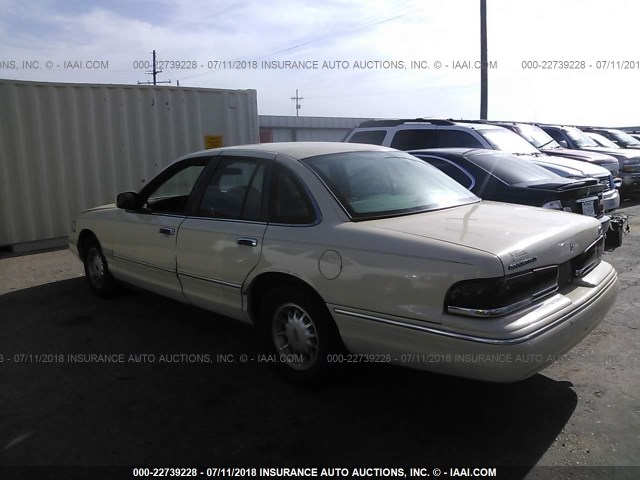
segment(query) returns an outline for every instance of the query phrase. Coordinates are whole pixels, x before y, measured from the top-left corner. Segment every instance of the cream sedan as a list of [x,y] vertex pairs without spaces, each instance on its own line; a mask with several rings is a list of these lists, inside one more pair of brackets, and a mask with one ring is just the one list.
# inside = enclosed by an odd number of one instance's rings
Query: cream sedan
[[618,278],[612,266],[602,260],[603,236],[597,219],[546,209],[482,201],[438,170],[408,154],[384,147],[345,143],[278,143],[214,149],[191,154],[169,166],[140,191],[118,194],[117,203],[83,212],[73,224],[69,247],[83,260],[89,285],[98,296],[111,296],[121,281],[257,326],[280,370],[293,381],[312,382],[322,378],[336,362],[388,362],[436,372],[489,381],[510,382],[532,376],[570,349],[596,327],[616,300]]

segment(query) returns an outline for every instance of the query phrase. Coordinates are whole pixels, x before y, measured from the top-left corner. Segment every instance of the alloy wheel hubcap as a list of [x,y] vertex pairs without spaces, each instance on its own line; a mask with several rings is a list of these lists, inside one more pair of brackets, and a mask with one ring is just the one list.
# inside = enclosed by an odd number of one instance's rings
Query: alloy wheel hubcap
[[280,360],[295,370],[305,370],[311,367],[316,361],[319,346],[316,326],[308,313],[298,305],[292,303],[288,303],[279,307],[275,313],[273,319],[272,335]]
[[98,251],[94,248],[89,251],[88,255],[87,264],[89,272],[89,276],[92,283],[93,284],[98,287],[102,286],[104,281],[105,271],[105,267],[104,262],[101,256]]

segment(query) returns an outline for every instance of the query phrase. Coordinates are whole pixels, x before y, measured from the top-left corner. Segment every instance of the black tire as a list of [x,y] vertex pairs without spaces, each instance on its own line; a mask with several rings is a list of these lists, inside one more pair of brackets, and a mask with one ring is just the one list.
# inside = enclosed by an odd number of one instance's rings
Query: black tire
[[118,287],[117,282],[109,270],[107,261],[103,254],[100,246],[96,239],[88,245],[86,253],[84,256],[84,264],[85,276],[90,287],[96,296],[103,298],[111,298],[117,293]]
[[261,303],[259,321],[259,327],[263,345],[270,357],[270,362],[284,378],[293,383],[303,386],[315,386],[321,384],[326,378],[331,366],[327,357],[333,352],[339,343],[337,330],[325,305],[314,297],[294,287],[285,286],[275,288],[268,292]]

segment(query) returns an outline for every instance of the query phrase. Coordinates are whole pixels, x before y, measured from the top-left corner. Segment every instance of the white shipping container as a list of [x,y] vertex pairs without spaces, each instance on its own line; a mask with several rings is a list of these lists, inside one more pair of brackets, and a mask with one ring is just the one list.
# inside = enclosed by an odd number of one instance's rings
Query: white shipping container
[[0,80],[0,246],[64,237],[68,234],[72,220],[80,212],[90,207],[115,202],[116,193],[129,190],[138,190],[163,168],[182,155],[207,148],[259,142],[256,90],[230,90],[161,86],[70,84]]

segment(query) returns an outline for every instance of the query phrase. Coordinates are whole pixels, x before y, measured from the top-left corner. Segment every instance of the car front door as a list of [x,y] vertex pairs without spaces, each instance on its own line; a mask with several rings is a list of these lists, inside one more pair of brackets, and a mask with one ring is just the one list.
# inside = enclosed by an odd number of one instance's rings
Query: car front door
[[263,237],[267,226],[266,193],[265,188],[269,173],[267,158],[272,158],[273,154],[250,153],[229,150],[221,155],[217,164],[202,187],[186,220],[181,224],[177,239],[177,268],[184,295],[191,304],[237,319],[242,319],[242,284],[260,259]]
[[176,300],[185,301],[176,270],[176,240],[180,225],[185,221],[187,204],[189,197],[210,159],[209,157],[198,157],[176,163],[153,179],[139,194],[142,208],[134,211],[122,211],[121,221],[114,225],[115,234],[113,270],[117,277],[125,281]]

